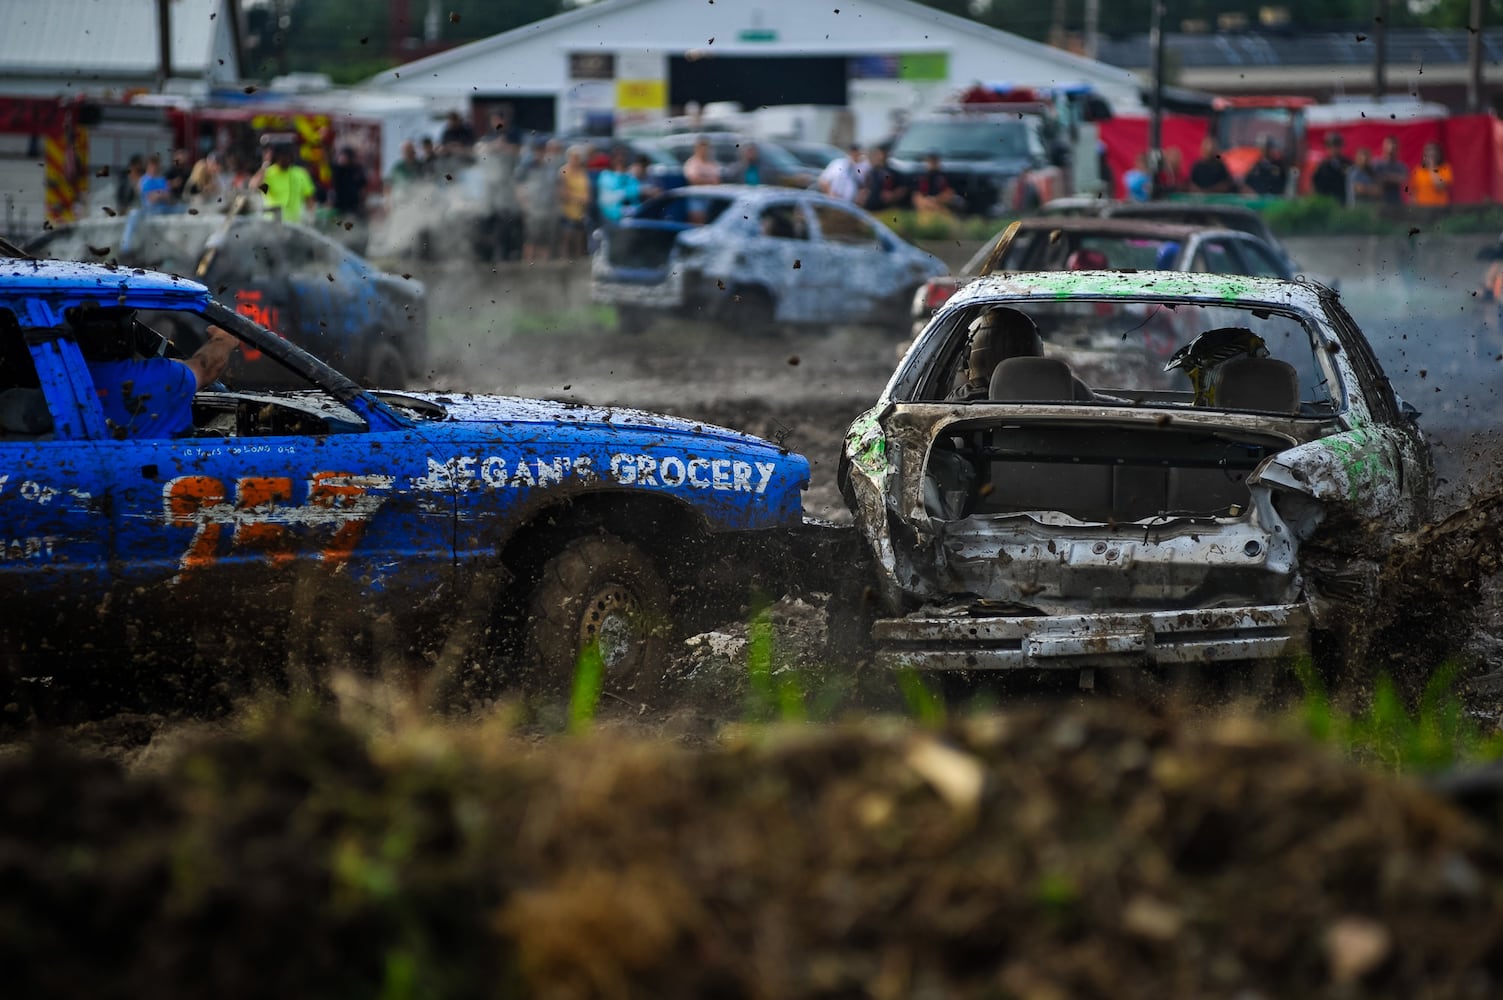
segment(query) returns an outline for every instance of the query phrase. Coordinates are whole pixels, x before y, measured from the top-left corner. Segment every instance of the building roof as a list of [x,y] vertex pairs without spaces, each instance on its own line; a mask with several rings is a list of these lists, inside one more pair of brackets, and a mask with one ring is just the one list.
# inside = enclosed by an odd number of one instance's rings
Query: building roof
[[[19,77],[68,81],[155,80],[159,65],[157,0],[5,0],[0,3],[0,79]],[[235,80],[239,68],[230,57],[222,67],[215,49],[223,50],[223,36],[234,34],[224,0],[170,0],[173,75],[178,77]]]
[[[1370,66],[1376,54],[1372,34],[1355,31],[1333,32],[1270,33],[1249,31],[1232,33],[1199,34],[1167,33],[1164,45],[1181,67],[1189,69],[1211,67],[1338,66]],[[1467,63],[1469,32],[1465,29],[1393,29],[1387,33],[1387,59],[1390,64],[1438,65]],[[1116,39],[1103,38],[1098,45],[1099,59],[1112,65],[1137,70],[1148,69],[1152,56],[1148,34]],[[1483,60],[1494,65],[1503,60],[1503,27],[1483,31]]]
[[[1135,88],[1138,80],[1129,73],[1105,62],[1091,59],[909,0],[848,0],[835,13],[858,19],[865,9],[880,7],[907,17],[1059,65],[1063,74],[1075,73],[1087,79],[1116,78],[1122,87]],[[601,0],[545,19],[419,59],[373,77],[369,82],[378,86],[389,85],[424,74],[432,74],[459,63],[519,44],[535,42],[541,36],[578,24],[589,24],[633,7],[675,0]],[[927,35],[916,35],[906,40],[912,47],[922,49]],[[671,33],[671,26],[664,24],[664,34]]]

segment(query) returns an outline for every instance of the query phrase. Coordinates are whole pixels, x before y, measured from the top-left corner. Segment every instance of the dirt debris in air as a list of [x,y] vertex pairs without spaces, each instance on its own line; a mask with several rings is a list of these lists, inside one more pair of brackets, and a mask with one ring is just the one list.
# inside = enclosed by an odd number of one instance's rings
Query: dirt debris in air
[[399,980],[419,996],[1066,997],[1494,997],[1503,985],[1503,853],[1495,837],[1419,788],[1354,768],[1319,748],[1286,742],[1237,719],[1193,726],[1115,706],[1103,711],[1039,710],[973,718],[937,734],[894,721],[854,727],[732,730],[716,745],[691,749],[616,735],[532,745],[486,727],[402,728],[373,737],[333,718],[283,709],[238,732],[211,734],[158,767],[128,775],[118,764],[42,743],[0,761],[0,947],[15,996],[375,996]]

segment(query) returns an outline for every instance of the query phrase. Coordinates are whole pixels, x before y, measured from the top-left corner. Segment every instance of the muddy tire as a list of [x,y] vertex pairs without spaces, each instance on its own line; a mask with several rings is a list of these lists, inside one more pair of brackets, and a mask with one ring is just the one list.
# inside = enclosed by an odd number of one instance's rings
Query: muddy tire
[[619,333],[630,336],[636,336],[642,334],[651,327],[653,320],[652,311],[636,306],[623,306],[616,306],[617,328]]
[[373,349],[367,369],[367,374],[364,380],[367,387],[382,389],[402,389],[406,387],[408,380],[406,368],[400,355],[395,348],[386,344],[380,344]]
[[597,642],[604,668],[604,688],[644,702],[661,691],[671,634],[669,590],[652,561],[637,546],[610,534],[599,534],[574,539],[545,564],[530,599],[527,617],[524,671],[535,687],[550,690],[568,690],[583,653]]

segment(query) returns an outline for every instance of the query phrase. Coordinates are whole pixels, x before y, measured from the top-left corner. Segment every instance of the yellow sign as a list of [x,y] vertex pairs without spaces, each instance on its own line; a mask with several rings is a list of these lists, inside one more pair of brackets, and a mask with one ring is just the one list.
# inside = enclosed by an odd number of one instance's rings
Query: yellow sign
[[650,110],[659,111],[666,107],[666,90],[665,81],[660,80],[618,80],[616,86],[616,105],[619,110]]

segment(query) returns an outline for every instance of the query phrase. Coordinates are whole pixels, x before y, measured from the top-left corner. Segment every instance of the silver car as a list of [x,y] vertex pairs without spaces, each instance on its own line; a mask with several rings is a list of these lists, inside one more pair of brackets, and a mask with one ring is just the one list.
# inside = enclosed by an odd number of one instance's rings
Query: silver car
[[[1276,659],[1306,649],[1313,636],[1347,637],[1376,596],[1386,540],[1418,526],[1429,510],[1431,459],[1411,408],[1396,398],[1367,342],[1332,290],[1310,283],[1271,278],[1159,271],[1021,272],[981,278],[962,287],[912,345],[877,403],[849,429],[840,470],[841,488],[877,565],[882,615],[873,628],[880,659],[893,666],[943,670],[1070,669],[1145,663],[1175,664]],[[1140,330],[1167,312],[1200,332],[1163,361],[1131,346]]]
[[643,204],[634,214],[602,229],[592,265],[592,298],[615,306],[622,332],[640,332],[657,317],[672,316],[712,320],[743,331],[766,331],[782,325],[874,325],[904,333],[908,322],[908,305],[916,289],[947,270],[939,259],[912,246],[866,213],[849,204],[813,192],[774,187],[719,185],[675,189]]

